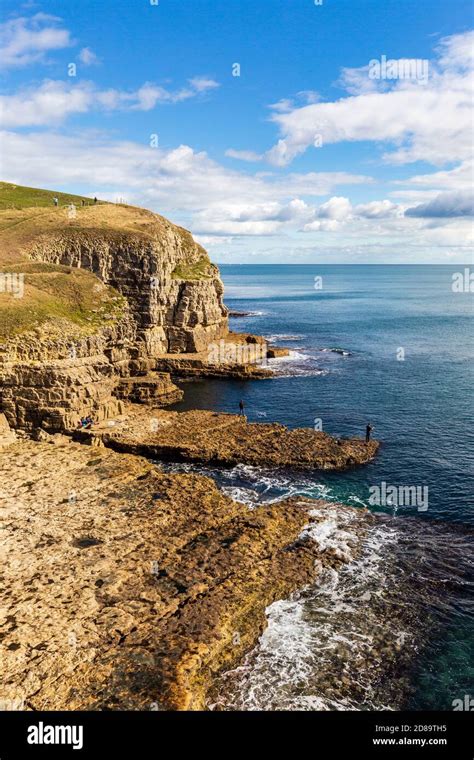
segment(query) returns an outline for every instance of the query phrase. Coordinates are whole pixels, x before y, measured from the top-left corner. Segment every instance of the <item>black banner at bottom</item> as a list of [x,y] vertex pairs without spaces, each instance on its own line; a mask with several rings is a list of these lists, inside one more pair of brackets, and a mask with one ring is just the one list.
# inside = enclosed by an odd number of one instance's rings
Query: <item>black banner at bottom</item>
[[472,715],[468,712],[254,712],[239,713],[235,712],[178,713],[152,712],[4,712],[0,714],[0,760],[15,760],[20,757],[93,758],[97,757],[140,758],[148,754],[152,756],[204,752],[209,755],[263,750],[267,754],[273,748],[297,752],[304,748],[309,749],[314,757],[328,756],[329,751],[339,758],[346,753],[351,757],[354,753],[372,757],[451,758],[471,760],[474,756]]

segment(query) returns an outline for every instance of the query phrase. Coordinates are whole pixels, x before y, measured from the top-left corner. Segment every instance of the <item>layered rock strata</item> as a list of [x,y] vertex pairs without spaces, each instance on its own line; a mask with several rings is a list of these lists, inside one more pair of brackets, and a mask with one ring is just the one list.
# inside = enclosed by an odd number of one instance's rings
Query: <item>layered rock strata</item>
[[[228,333],[227,311],[223,303],[223,287],[217,268],[211,264],[204,249],[194,241],[191,234],[160,216],[144,210],[128,207],[120,207],[120,229],[108,229],[107,225],[114,225],[117,211],[113,206],[103,206],[96,208],[81,209],[80,218],[81,226],[38,236],[28,247],[28,256],[34,260],[88,269],[105,283],[114,287],[126,297],[136,324],[139,338],[145,344],[148,355],[155,356],[165,352],[198,352],[204,350],[209,343]],[[95,227],[100,219],[101,230]]]
[[[26,270],[26,293],[36,307],[47,304],[52,290],[54,298],[64,290],[70,299],[63,318],[51,313],[50,319],[38,329],[35,325],[17,335],[11,333],[0,347],[0,409],[4,411],[11,426],[28,430],[41,427],[50,432],[75,428],[82,416],[91,416],[96,423],[123,413],[123,401],[164,405],[178,401],[184,393],[170,380],[170,372],[177,376],[261,378],[271,374],[258,360],[266,359],[264,339],[254,336],[229,334],[226,308],[223,303],[223,288],[217,268],[209,261],[207,254],[193,239],[190,233],[156,214],[137,208],[103,205],[78,209],[73,220],[64,220],[59,212],[45,211],[28,214],[0,233],[7,257]],[[110,308],[90,308],[89,317],[79,297],[75,297],[74,288],[96,288],[98,302],[108,287]],[[100,280],[94,285],[84,277],[74,285],[71,273],[78,269],[93,273]],[[68,309],[79,313],[83,326],[79,328],[69,319]],[[236,355],[229,360],[228,351]]]
[[[168,404],[181,399],[182,393],[165,373],[142,377],[147,371],[147,360],[142,357],[136,343],[136,325],[127,313],[121,319],[91,335],[50,336],[44,329],[42,337],[9,341],[0,352],[0,406],[12,427],[29,431],[38,427],[50,431],[70,430],[76,428],[81,417],[91,416],[96,423],[123,413],[125,399],[140,403]],[[140,376],[130,379],[131,374]]]

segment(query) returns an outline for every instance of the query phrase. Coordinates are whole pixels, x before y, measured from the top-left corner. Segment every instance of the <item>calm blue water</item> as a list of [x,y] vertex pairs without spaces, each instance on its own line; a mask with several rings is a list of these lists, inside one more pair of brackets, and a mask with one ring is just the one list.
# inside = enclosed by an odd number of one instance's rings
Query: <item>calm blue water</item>
[[[206,408],[235,412],[242,397],[250,421],[277,421],[292,427],[313,427],[315,418],[320,418],[325,431],[338,436],[363,435],[368,420],[374,426],[374,435],[383,445],[375,463],[345,474],[327,475],[317,480],[330,484],[339,500],[346,501],[352,494],[368,504],[368,487],[381,481],[397,485],[426,485],[429,489],[429,508],[422,518],[467,522],[474,520],[474,428],[472,424],[472,403],[474,343],[472,322],[473,295],[451,291],[452,273],[462,268],[446,266],[360,266],[224,265],[220,267],[225,287],[225,302],[232,310],[260,312],[259,316],[230,319],[232,330],[280,337],[276,343],[294,350],[294,362],[277,362],[283,375],[271,380],[246,382],[208,381],[193,385],[193,391],[177,408]],[[346,349],[352,356],[320,351],[333,347]],[[322,290],[314,290],[314,277],[322,276]],[[404,349],[405,361],[397,360],[397,350]]]
[[[225,302],[233,310],[252,312],[252,317],[230,319],[233,331],[258,333],[292,350],[290,359],[272,362],[277,374],[274,379],[259,381],[202,381],[184,385],[186,396],[176,409],[205,408],[235,413],[242,398],[249,420],[310,427],[320,418],[324,431],[339,436],[362,435],[369,420],[383,446],[372,464],[339,474],[265,472],[242,466],[228,472],[209,472],[227,492],[240,500],[263,501],[297,493],[355,505],[369,505],[369,486],[381,484],[429,487],[428,511],[406,506],[377,508],[391,519],[372,554],[371,567],[383,560],[387,615],[394,615],[393,598],[409,576],[416,585],[408,592],[414,599],[419,591],[417,626],[430,619],[430,633],[426,641],[412,643],[418,654],[411,660],[406,705],[413,708],[452,709],[452,700],[474,692],[472,532],[474,513],[474,428],[471,422],[474,344],[472,326],[473,294],[452,292],[452,275],[463,267],[443,266],[222,265],[220,269],[225,286]],[[341,702],[307,679],[306,692],[301,696],[300,656],[293,662],[289,653],[283,654],[263,641],[244,675],[239,676],[232,701],[224,700],[222,709],[287,707],[287,703],[267,702],[273,677],[279,685],[282,672],[290,673],[286,691],[290,704],[324,704],[374,709],[384,701],[372,684],[365,689],[369,697],[346,697]],[[313,625],[315,641],[320,639],[321,623],[313,611],[320,608],[320,588],[312,600],[302,600],[297,612]],[[293,625],[294,609],[269,624],[269,635],[287,627],[295,641],[303,628]],[[314,643],[314,673],[321,671],[323,661]],[[395,525],[397,538],[391,545],[383,534]],[[341,617],[333,614],[330,630],[335,637]],[[335,600],[343,589],[353,589],[341,575]],[[322,277],[322,289],[315,289],[315,277]],[[389,559],[392,563],[391,582],[387,582]],[[374,607],[374,621],[381,610]],[[345,355],[329,349],[344,349]]]

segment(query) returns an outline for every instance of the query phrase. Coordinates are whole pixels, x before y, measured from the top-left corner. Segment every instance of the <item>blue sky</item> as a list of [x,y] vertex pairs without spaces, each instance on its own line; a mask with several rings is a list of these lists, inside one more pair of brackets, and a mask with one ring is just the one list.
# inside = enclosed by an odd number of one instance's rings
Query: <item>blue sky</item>
[[[148,0],[50,0],[22,3],[3,0],[0,39],[2,131],[2,177],[7,181],[78,192],[146,206],[189,228],[219,262],[446,263],[469,261],[472,238],[472,134],[472,8],[468,0],[332,0],[238,0],[160,0],[156,6]],[[393,62],[391,75],[374,65],[384,58]]]

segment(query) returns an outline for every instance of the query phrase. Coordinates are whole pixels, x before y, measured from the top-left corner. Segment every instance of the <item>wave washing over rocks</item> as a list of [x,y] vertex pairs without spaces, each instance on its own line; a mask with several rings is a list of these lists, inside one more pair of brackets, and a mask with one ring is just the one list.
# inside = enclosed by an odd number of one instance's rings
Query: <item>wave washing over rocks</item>
[[[322,570],[314,584],[285,599],[273,603],[266,611],[268,625],[256,646],[238,667],[224,673],[217,680],[207,702],[210,710],[368,710],[403,709],[416,691],[416,670],[420,657],[428,656],[440,629],[465,604],[467,580],[470,576],[469,550],[473,535],[462,529],[412,518],[396,518],[384,514],[364,521],[353,507],[336,504],[331,512],[316,502],[308,501],[309,514],[319,521],[303,531],[300,539],[317,542],[320,552],[331,551],[345,561],[339,570],[330,567]],[[240,466],[226,472],[199,469],[200,473],[213,476],[226,494],[256,510],[262,505],[295,494],[330,498],[330,488],[305,478]]]
[[[325,375],[336,369],[338,361],[353,356],[351,352],[345,348],[333,347],[325,347],[314,349],[299,345],[297,346],[289,346],[289,355],[270,360],[269,365],[276,377],[306,376],[307,377]],[[281,345],[297,343],[304,341],[307,336],[300,334],[292,334],[278,333],[265,336],[270,344],[277,343]]]
[[257,646],[246,658],[241,666],[222,675],[211,697],[210,709],[227,710],[378,710],[403,708],[414,690],[417,660],[449,609],[454,610],[458,593],[467,571],[463,536],[453,542],[455,555],[459,554],[459,564],[445,564],[439,553],[448,536],[431,528],[428,535],[415,520],[397,520],[380,516],[362,541],[358,536],[352,510],[338,507],[336,517],[329,517],[308,531],[308,537],[318,543],[320,548],[333,547],[350,561],[338,571],[332,568],[323,570],[316,583],[289,599],[275,602],[267,610],[268,625]]
[[232,468],[215,468],[183,463],[167,465],[160,464],[160,466],[173,472],[195,472],[213,479],[224,493],[231,498],[245,504],[253,510],[260,503],[274,503],[293,496],[304,496],[316,499],[337,500],[331,493],[331,489],[327,485],[315,481],[313,475],[302,472],[292,471],[285,472],[274,468],[267,469],[250,465],[240,464]]
[[299,350],[290,350],[288,356],[280,357],[274,359],[270,359],[268,364],[274,373],[275,377],[307,376],[308,377],[326,374],[328,370],[321,368],[318,364],[316,358]]

